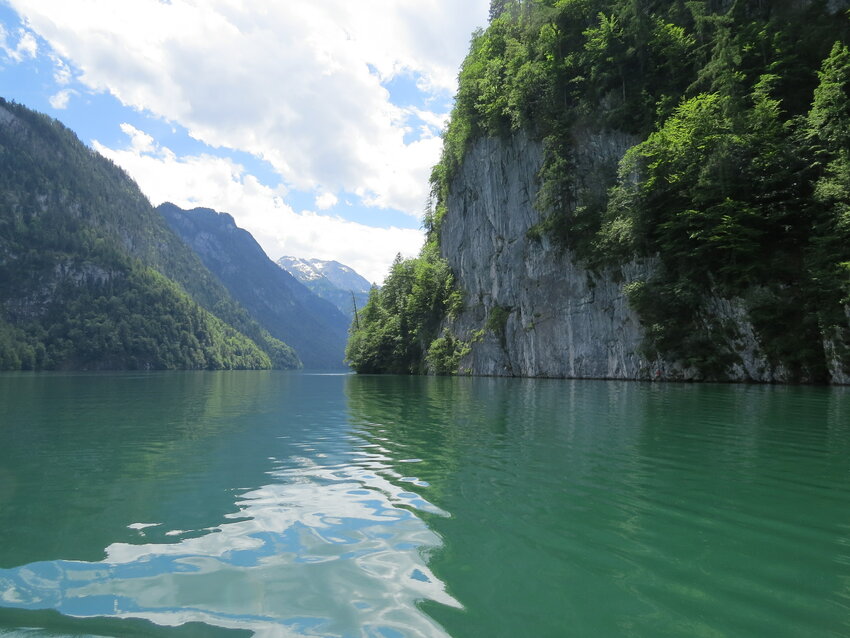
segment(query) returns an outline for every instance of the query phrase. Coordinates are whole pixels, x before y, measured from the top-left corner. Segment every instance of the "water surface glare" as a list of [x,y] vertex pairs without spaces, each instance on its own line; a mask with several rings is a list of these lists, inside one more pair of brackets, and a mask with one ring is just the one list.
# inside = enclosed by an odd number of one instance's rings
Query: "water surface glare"
[[850,636],[850,389],[653,384],[580,381],[379,377],[270,372],[217,373],[0,375],[0,636],[297,636],[398,638],[680,636]]

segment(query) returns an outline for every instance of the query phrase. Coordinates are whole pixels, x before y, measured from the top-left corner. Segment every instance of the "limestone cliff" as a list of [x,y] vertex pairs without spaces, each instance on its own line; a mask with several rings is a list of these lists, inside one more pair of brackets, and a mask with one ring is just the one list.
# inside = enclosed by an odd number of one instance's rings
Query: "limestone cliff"
[[356,371],[632,379],[677,379],[803,383],[846,383],[850,375],[850,68],[850,25],[840,13],[848,2],[698,0],[672,3],[599,0],[592,2],[534,2],[507,0],[492,4],[489,28],[475,34],[460,70],[457,98],[443,138],[443,154],[431,177],[432,191],[425,217],[426,243],[417,259],[395,264],[382,290],[359,318],[347,353]]
[[[503,139],[489,137],[478,140],[471,146],[451,187],[441,231],[440,253],[447,259],[466,300],[465,309],[445,326],[460,338],[470,342],[471,350],[460,360],[460,372],[481,375],[579,378],[685,380],[702,378],[700,372],[680,361],[647,358],[643,351],[645,329],[623,290],[630,282],[649,280],[658,264],[654,259],[637,260],[594,273],[546,236],[533,232],[542,219],[535,206],[542,155],[541,144],[522,133]],[[787,382],[789,373],[781,366],[772,366],[761,347],[742,300],[713,297],[706,301],[703,322],[726,327],[729,337],[719,347],[736,354],[736,360],[727,371],[728,381]],[[592,180],[611,173],[634,140],[627,135],[577,133],[575,141],[579,150],[575,179],[592,185]],[[828,362],[832,383],[847,383],[849,378],[834,355]],[[827,353],[832,353],[830,341],[825,342]]]

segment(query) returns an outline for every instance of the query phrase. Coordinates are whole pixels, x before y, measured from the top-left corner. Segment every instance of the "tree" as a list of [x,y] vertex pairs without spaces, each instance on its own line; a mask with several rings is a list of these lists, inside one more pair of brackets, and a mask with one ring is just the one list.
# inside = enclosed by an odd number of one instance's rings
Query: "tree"
[[491,0],[489,10],[489,21],[492,22],[501,15],[506,9],[509,0]]

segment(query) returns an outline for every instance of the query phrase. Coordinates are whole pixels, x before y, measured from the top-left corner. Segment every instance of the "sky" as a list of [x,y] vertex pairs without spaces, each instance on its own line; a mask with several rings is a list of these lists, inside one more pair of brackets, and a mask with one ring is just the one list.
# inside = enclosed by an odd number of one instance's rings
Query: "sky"
[[57,118],[74,131],[83,142],[126,169],[155,206],[167,200],[185,208],[201,206],[232,214],[238,225],[250,231],[273,261],[284,255],[337,260],[352,267],[372,282],[381,283],[395,255],[415,256],[423,241],[421,223],[429,192],[428,177],[441,152],[441,137],[456,89],[457,73],[475,28],[486,26],[489,0],[0,0],[0,95]]

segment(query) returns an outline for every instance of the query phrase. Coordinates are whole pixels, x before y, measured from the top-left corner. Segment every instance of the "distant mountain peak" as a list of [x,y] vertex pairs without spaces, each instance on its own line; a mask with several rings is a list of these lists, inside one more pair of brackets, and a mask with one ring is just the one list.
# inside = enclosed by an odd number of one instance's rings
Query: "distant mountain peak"
[[290,256],[283,256],[276,263],[316,294],[332,303],[349,317],[353,316],[353,308],[355,303],[359,309],[365,305],[372,285],[352,268],[334,260],[323,260],[315,258],[302,258]]
[[303,283],[314,281],[325,278],[337,289],[359,293],[367,293],[371,288],[371,283],[352,268],[335,260],[325,260],[314,258],[302,258],[290,256],[283,256],[277,261],[278,265],[289,272]]
[[303,259],[294,257],[284,256],[277,261],[278,265],[283,268],[303,283],[307,281],[313,281],[324,277],[320,264],[314,263],[320,261],[312,259]]

